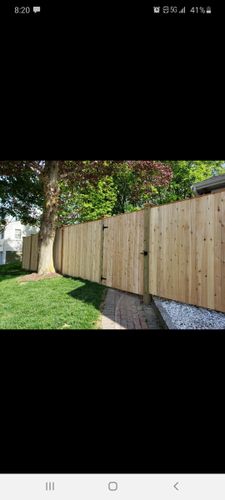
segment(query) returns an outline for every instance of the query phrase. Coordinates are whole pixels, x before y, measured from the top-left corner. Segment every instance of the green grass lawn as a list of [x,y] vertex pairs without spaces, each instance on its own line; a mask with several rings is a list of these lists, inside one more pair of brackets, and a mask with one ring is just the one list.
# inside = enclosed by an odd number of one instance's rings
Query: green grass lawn
[[0,329],[90,329],[95,329],[99,328],[100,308],[105,292],[105,287],[85,280],[63,277],[63,276],[41,281],[18,283],[18,277],[28,273],[21,270],[20,265],[16,264],[0,265]]

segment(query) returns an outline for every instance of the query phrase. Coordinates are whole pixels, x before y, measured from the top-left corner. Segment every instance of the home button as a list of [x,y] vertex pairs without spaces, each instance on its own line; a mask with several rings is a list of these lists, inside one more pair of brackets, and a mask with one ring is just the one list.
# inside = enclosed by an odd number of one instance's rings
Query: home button
[[117,491],[118,489],[118,483],[116,482],[110,482],[109,481],[108,486],[109,491]]

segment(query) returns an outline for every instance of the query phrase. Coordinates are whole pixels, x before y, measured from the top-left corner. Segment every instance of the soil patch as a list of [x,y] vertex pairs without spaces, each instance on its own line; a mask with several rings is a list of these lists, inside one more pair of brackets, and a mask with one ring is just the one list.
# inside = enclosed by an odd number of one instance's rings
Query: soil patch
[[53,272],[53,273],[40,274],[40,275],[37,273],[33,273],[23,276],[17,280],[20,282],[35,281],[38,281],[53,278],[60,277],[63,275],[56,273]]

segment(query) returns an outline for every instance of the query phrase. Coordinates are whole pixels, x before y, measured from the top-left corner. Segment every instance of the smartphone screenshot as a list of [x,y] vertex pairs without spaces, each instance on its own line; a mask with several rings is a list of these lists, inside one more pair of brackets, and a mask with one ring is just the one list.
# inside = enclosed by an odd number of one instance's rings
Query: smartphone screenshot
[[0,498],[4,500],[91,500],[178,500],[223,500],[225,495],[224,430],[224,347],[225,325],[224,263],[225,225],[225,161],[152,160],[0,160],[0,363],[1,396]]

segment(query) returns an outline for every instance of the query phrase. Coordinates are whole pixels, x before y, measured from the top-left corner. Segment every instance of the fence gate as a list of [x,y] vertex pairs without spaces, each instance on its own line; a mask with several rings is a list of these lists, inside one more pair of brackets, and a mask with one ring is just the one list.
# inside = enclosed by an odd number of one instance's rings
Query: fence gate
[[110,287],[138,294],[143,294],[144,282],[143,284],[144,262],[144,257],[143,253],[144,245],[144,211],[140,211],[132,213],[124,214],[115,217],[105,218],[103,228],[103,248],[102,271],[102,283]]

